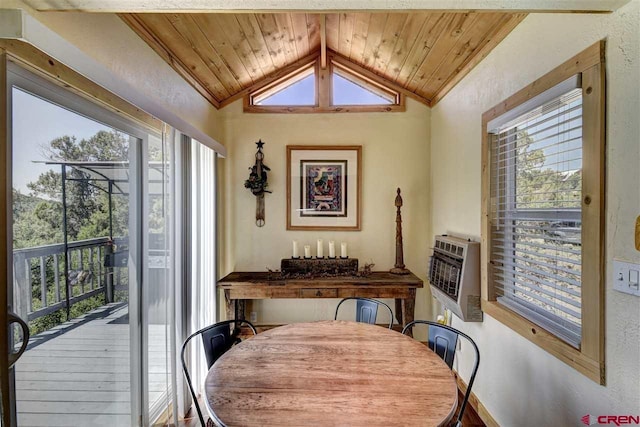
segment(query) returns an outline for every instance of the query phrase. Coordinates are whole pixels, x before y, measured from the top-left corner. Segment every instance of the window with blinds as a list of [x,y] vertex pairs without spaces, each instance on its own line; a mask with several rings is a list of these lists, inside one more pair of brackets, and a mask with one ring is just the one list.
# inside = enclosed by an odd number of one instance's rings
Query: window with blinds
[[582,91],[579,76],[575,76],[524,103],[488,124],[491,148],[490,190],[491,198],[491,243],[490,266],[498,302],[554,334],[578,349],[581,343],[582,197]]

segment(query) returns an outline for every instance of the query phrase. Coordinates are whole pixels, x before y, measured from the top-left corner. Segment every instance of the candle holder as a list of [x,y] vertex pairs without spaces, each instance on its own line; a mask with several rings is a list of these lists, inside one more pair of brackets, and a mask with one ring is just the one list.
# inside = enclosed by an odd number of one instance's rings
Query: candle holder
[[329,259],[334,260],[338,257],[335,256],[331,257],[330,255],[328,258]]
[[294,276],[317,277],[350,276],[354,276],[358,274],[358,258],[342,259],[335,259],[310,257],[312,258],[296,259],[285,258],[281,260],[281,270],[282,274]]
[[307,260],[312,259],[314,258],[312,256],[306,257],[307,256],[303,257],[303,259]]
[[347,259],[350,257],[346,256],[347,257],[340,256],[340,259]]
[[291,259],[300,259],[301,257],[300,256],[296,257],[293,257],[292,255]]
[[325,259],[325,257],[323,256],[317,256],[314,258],[319,259]]

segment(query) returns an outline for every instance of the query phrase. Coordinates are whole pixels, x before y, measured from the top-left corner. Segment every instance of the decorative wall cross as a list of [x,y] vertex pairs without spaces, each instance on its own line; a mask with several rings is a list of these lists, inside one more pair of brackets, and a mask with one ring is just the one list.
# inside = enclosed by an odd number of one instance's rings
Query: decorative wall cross
[[265,215],[264,194],[272,192],[265,189],[268,187],[267,176],[267,171],[271,170],[263,162],[264,158],[264,154],[262,150],[265,143],[260,140],[256,143],[257,147],[257,151],[255,155],[255,164],[249,168],[251,170],[249,178],[245,181],[244,188],[249,188],[256,197],[256,225],[259,227],[263,227],[265,223]]

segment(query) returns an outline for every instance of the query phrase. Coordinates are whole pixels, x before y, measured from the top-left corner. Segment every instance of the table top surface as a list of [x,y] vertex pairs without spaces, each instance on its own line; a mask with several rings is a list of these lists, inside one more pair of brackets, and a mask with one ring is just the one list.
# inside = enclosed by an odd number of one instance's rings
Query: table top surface
[[207,376],[205,386],[207,407],[214,418],[229,426],[432,426],[445,424],[452,418],[457,405],[457,388],[454,376],[443,360],[423,344],[397,332],[370,324],[342,321],[322,321],[318,322],[291,324],[266,331],[240,343],[223,355],[211,368]]
[[234,286],[254,286],[258,285],[273,286],[285,285],[291,287],[329,286],[338,287],[369,286],[423,288],[423,281],[412,273],[401,275],[393,274],[387,271],[380,271],[374,272],[366,276],[347,276],[327,277],[305,278],[289,278],[285,279],[279,278],[279,273],[263,272],[233,272],[218,281],[218,287],[223,289]]

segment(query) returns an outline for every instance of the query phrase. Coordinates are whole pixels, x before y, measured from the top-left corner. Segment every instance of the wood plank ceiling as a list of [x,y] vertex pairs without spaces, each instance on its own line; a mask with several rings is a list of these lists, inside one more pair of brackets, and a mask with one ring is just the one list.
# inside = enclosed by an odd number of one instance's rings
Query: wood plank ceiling
[[407,13],[331,13],[326,15],[302,13],[120,14],[121,18],[178,72],[214,105],[219,108],[241,97],[262,82],[270,80],[291,66],[319,53],[321,48],[321,32],[325,31],[327,48],[374,73],[404,88],[407,95],[431,106],[439,100],[507,35],[527,15],[523,13],[497,12],[445,13],[439,12]]

